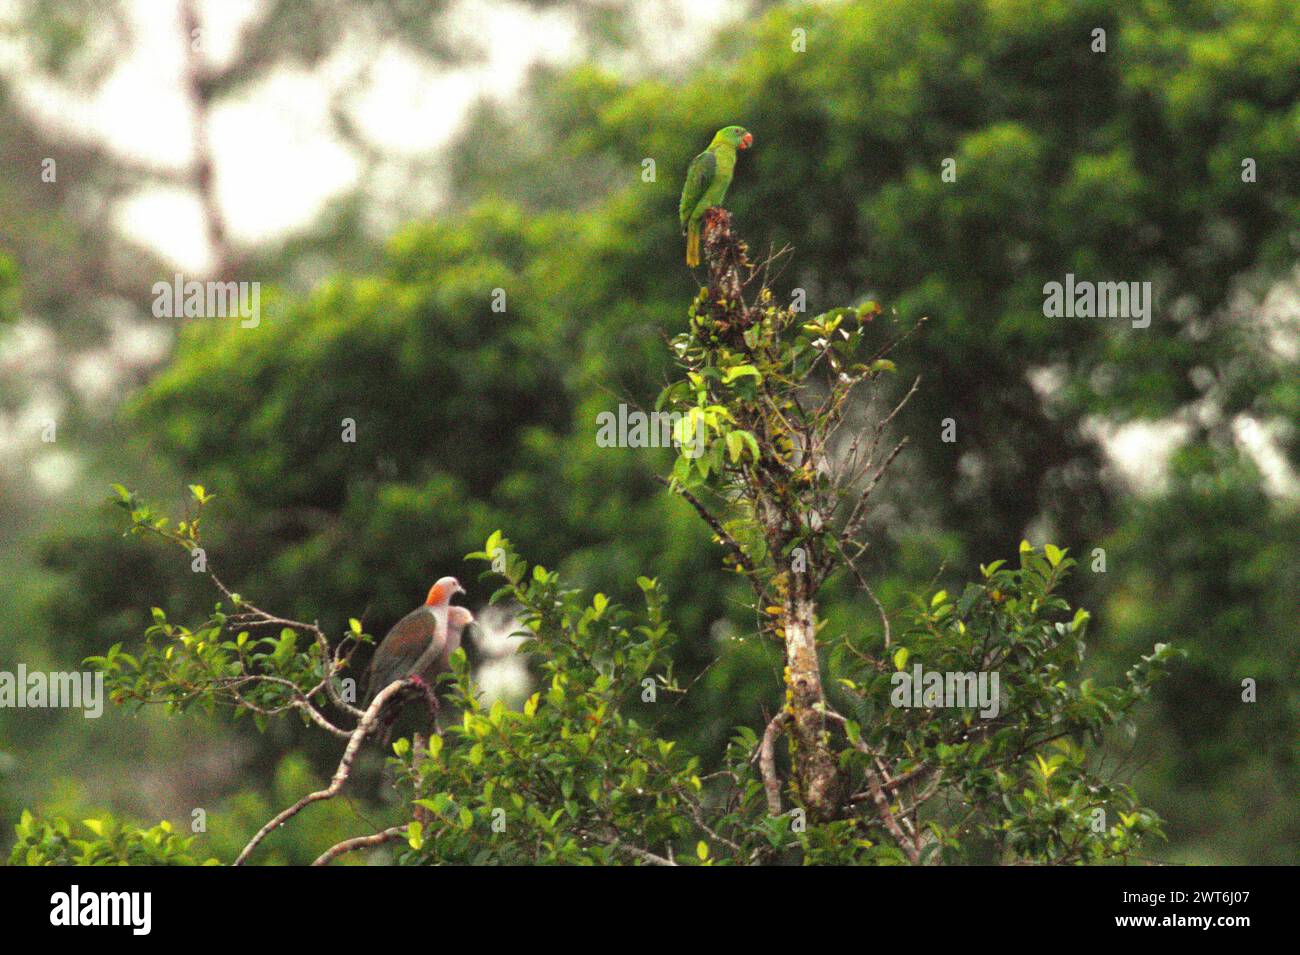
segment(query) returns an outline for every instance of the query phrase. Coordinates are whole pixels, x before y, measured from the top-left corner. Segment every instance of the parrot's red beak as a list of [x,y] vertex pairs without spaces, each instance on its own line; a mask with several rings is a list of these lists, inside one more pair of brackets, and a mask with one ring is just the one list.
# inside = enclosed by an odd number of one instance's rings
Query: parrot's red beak
[[751,133],[746,132],[741,141],[741,149],[747,149],[753,144],[753,137]]

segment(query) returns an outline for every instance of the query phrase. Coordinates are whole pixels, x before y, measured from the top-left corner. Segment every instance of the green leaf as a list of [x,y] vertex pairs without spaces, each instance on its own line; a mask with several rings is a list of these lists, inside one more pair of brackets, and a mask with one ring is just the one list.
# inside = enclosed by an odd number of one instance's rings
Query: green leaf
[[896,670],[901,671],[905,668],[910,655],[910,650],[906,647],[899,647],[893,655],[893,662]]
[[723,378],[723,384],[730,384],[739,377],[750,376],[761,380],[762,376],[756,367],[750,364],[745,364],[726,369]]
[[727,434],[725,439],[727,449],[730,459],[733,464],[738,463],[745,447],[743,438],[738,432],[732,431]]

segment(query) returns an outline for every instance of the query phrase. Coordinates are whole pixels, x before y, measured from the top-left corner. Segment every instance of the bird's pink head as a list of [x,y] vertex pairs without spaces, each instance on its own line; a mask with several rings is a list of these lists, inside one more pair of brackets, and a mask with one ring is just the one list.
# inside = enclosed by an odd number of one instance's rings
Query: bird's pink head
[[448,576],[438,580],[430,589],[425,604],[431,606],[444,606],[448,604],[454,594],[465,594],[464,589],[456,578]]

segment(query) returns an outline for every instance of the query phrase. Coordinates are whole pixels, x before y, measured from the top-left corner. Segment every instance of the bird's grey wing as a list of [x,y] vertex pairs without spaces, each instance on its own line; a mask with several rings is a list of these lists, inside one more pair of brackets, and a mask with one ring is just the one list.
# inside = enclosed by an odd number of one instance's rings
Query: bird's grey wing
[[418,665],[434,644],[440,649],[446,633],[446,608],[434,608],[433,616],[423,607],[408,614],[393,626],[380,644],[371,662],[368,686],[367,702],[388,685],[413,673],[419,672]]
[[448,640],[449,609],[446,605],[431,607],[436,624],[435,632],[422,652],[411,668],[410,673],[422,676],[427,680],[432,676],[429,672],[443,655]]

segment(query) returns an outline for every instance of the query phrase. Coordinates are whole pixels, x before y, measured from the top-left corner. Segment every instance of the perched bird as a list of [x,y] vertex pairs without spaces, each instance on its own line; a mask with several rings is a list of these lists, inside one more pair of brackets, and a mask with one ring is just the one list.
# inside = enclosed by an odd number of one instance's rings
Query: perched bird
[[682,231],[687,237],[686,264],[691,267],[700,265],[700,224],[707,210],[722,203],[732,180],[738,149],[747,149],[752,145],[753,137],[744,127],[732,125],[719,130],[708,147],[692,160],[688,168],[679,206],[679,214]]
[[370,664],[365,707],[369,705],[380,692],[395,681],[410,677],[421,687],[431,686],[438,676],[450,669],[450,656],[460,645],[463,629],[473,621],[473,616],[466,608],[449,604],[453,595],[466,593],[455,577],[443,577],[432,586],[424,604],[404,617],[392,627],[376,650]]

